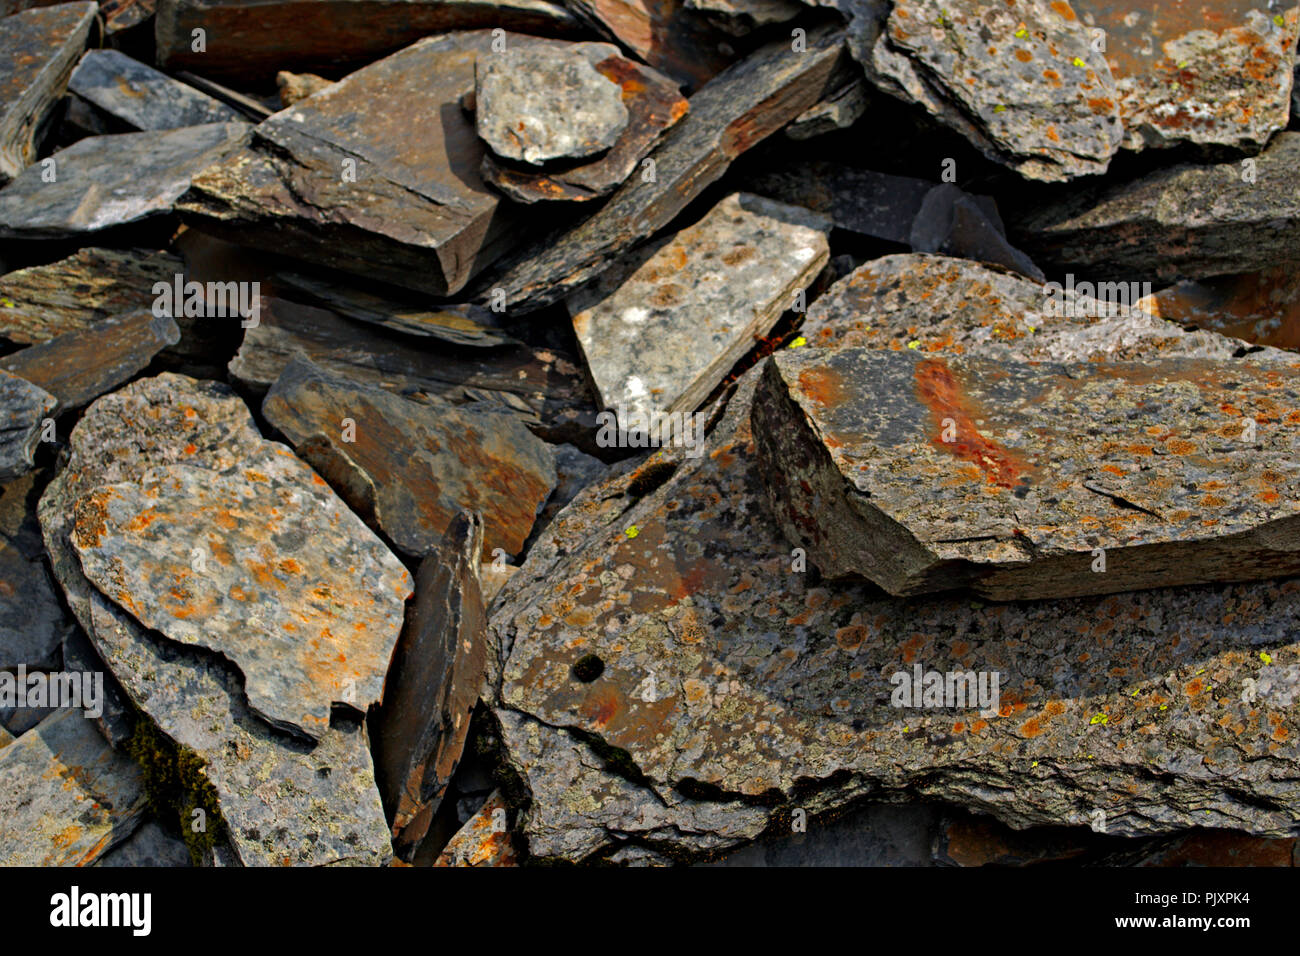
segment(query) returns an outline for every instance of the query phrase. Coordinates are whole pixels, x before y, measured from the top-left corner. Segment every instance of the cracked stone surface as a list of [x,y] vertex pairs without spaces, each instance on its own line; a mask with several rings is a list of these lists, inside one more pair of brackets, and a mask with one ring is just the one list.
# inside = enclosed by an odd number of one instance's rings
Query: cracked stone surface
[[59,710],[0,750],[0,810],[7,824],[0,831],[0,864],[7,866],[88,866],[128,837],[143,820],[146,801],[139,770],[128,758],[112,749],[80,710]]
[[115,50],[89,50],[81,59],[69,82],[69,90],[116,121],[137,130],[164,130],[214,123],[245,122],[243,115],[221,102]]
[[57,408],[58,400],[37,386],[15,375],[0,370],[0,481],[19,476],[33,469],[35,449],[40,440],[44,421]]
[[225,386],[168,373],[132,384],[93,403],[72,433],[70,461],[45,490],[39,505],[42,530],[56,577],[76,617],[130,699],[174,741],[196,752],[206,763],[204,772],[216,790],[236,859],[246,865],[386,864],[392,856],[388,830],[374,777],[364,724],[336,715],[316,746],[277,730],[253,713],[246,702],[243,674],[208,651],[176,643],[148,630],[97,590],[84,576],[69,537],[76,501],[100,488],[117,483],[138,483],[150,471],[182,463],[217,473],[233,470],[269,444],[257,434],[247,407]]
[[697,223],[646,253],[635,253],[606,270],[594,284],[578,292],[567,303],[596,391],[599,405],[653,422],[661,415],[694,411],[755,341],[765,336],[827,263],[829,222],[804,209],[741,193],[725,198]]
[[512,415],[456,407],[435,397],[417,402],[328,373],[300,357],[290,363],[265,398],[262,409],[268,420],[362,515],[369,515],[403,553],[419,557],[438,545],[448,525],[462,508],[482,513],[485,555],[500,547],[511,555],[519,554],[556,479],[554,456],[548,447]]
[[508,810],[505,800],[500,791],[493,791],[477,812],[456,832],[433,865],[442,867],[477,866],[502,867],[515,866],[518,862],[508,831],[498,827],[497,822]]
[[[791,544],[772,526],[748,415],[758,371],[743,377],[702,458],[680,462],[675,473],[645,497],[627,494],[638,473],[624,471],[578,496],[499,596],[488,633],[502,662],[500,696],[508,757],[532,791],[537,822],[520,825],[532,852],[572,861],[615,850],[626,842],[630,788],[669,820],[658,847],[698,855],[697,828],[713,848],[733,847],[797,806],[812,815],[864,797],[941,799],[1014,825],[1086,825],[1094,808],[1106,812],[1109,832],[1136,836],[1205,824],[1276,836],[1296,836],[1300,818],[1292,799],[1300,769],[1296,720],[1286,676],[1300,658],[1295,636],[1300,580],[1163,589],[1096,597],[992,605],[963,598],[892,599],[866,584],[823,584],[792,568]],[[987,719],[974,708],[892,708],[893,674],[936,668],[1000,673],[1000,709]],[[589,745],[561,762],[579,736],[612,750],[619,773],[604,770]],[[579,681],[573,666],[592,654],[604,664],[595,680]],[[582,768],[600,769],[601,789],[571,786]]]
[[193,177],[247,140],[250,127],[242,122],[86,138],[52,155],[55,182],[43,181],[43,164],[30,166],[0,193],[0,239],[53,239],[78,236],[169,212],[178,199],[189,189]]
[[610,149],[628,124],[628,111],[623,102],[621,87],[597,71],[592,58],[606,59],[618,49],[610,45],[601,51],[520,49],[478,56],[475,68],[475,111],[477,132],[497,155],[539,166],[556,159],[586,157]]
[[35,160],[40,137],[45,131],[51,113],[64,93],[69,77],[86,44],[97,13],[95,3],[77,2],[26,10],[4,17],[0,35],[0,186],[5,185]]
[[30,671],[56,668],[59,663],[59,651],[72,626],[63,610],[54,583],[45,567],[40,527],[36,517],[36,504],[47,474],[33,472],[0,485],[0,598],[0,669],[13,670],[22,665]]

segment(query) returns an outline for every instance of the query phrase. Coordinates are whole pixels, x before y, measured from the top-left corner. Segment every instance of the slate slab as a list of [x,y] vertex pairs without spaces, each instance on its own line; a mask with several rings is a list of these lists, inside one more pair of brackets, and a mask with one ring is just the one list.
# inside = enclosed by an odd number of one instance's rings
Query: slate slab
[[44,420],[52,414],[58,403],[56,398],[38,387],[15,375],[0,371],[0,481],[16,477],[34,468],[34,452],[41,437]]
[[36,471],[0,485],[0,596],[4,599],[0,604],[0,669],[14,671],[22,665],[30,672],[58,667],[62,642],[71,629],[71,623],[62,608],[57,591],[44,562],[44,550],[36,514],[36,504],[48,474]]
[[228,106],[116,50],[89,50],[81,59],[67,84],[70,91],[115,121],[138,131],[163,130],[214,123],[244,122],[243,116]]

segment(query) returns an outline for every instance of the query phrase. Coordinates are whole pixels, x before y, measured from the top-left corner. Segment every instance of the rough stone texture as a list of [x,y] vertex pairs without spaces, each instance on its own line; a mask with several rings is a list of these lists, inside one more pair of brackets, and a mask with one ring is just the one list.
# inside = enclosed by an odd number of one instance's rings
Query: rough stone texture
[[687,9],[697,11],[722,30],[733,35],[743,35],[757,28],[790,21],[795,18],[805,9],[797,0],[685,0],[684,4]]
[[694,411],[756,340],[766,336],[784,312],[795,305],[795,295],[805,289],[827,263],[829,222],[807,210],[742,193],[725,198],[698,222],[655,248],[649,256],[638,251],[606,270],[593,285],[577,292],[567,303],[602,408],[621,410],[650,423],[667,414]]
[[57,399],[42,389],[17,376],[0,371],[0,482],[21,475],[33,468],[36,444],[40,441],[44,419],[52,414],[58,403]]
[[405,599],[411,595],[411,576],[375,536],[314,473],[287,450],[269,443],[235,469],[223,474],[182,464],[159,467],[142,481],[103,485],[79,500],[71,540],[88,579],[146,626],[180,643],[202,646],[223,655],[243,672],[249,707],[270,722],[320,739],[329,726],[331,704],[345,703],[362,711],[382,697],[384,676],[401,628]]
[[486,617],[477,573],[483,545],[483,523],[475,513],[460,513],[446,528],[442,545],[424,558],[417,573],[415,604],[393,658],[385,689],[385,699],[375,721],[376,763],[381,790],[392,816],[392,829],[400,850],[413,852],[428,831],[464,750],[473,711],[479,700],[486,674]]
[[465,825],[455,834],[434,863],[438,867],[482,867],[507,867],[517,865],[518,859],[508,830],[499,829],[496,823],[507,810],[504,798],[499,791],[494,791]]
[[150,308],[156,298],[152,290],[157,281],[172,281],[175,274],[186,272],[184,260],[163,251],[87,248],[54,263],[17,270],[0,277],[0,336],[14,343],[26,345],[41,343],[67,333],[87,330],[120,313]]
[[560,300],[605,269],[614,258],[666,225],[710,184],[719,179],[736,157],[774,132],[822,98],[842,54],[842,34],[826,26],[808,31],[806,52],[794,53],[788,40],[774,41],[717,76],[690,99],[690,113],[670,131],[651,157],[656,165],[654,179],[633,175],[599,210],[575,227],[540,241],[516,256],[481,295],[487,303],[495,290],[503,290],[508,308],[529,311]]
[[362,385],[328,373],[301,358],[290,363],[262,402],[263,414],[359,513],[372,519],[399,550],[416,557],[438,546],[449,523],[462,508],[480,512],[483,522],[483,544],[489,556],[498,547],[513,555],[520,553],[540,509],[556,482],[554,458],[547,445],[512,415],[453,406],[435,397],[418,403],[373,386]]
[[1087,26],[1106,31],[1105,57],[1114,78],[1125,134],[1124,147],[1134,149],[1187,142],[1232,145],[1263,145],[1272,133],[1287,126],[1292,60],[1300,30],[1300,7],[1257,0],[1216,0],[1211,4],[1147,4],[1137,0],[1072,0],[1073,10]]
[[100,867],[188,867],[192,865],[189,852],[183,841],[166,833],[156,822],[150,821],[145,823],[129,838],[98,859],[93,865]]
[[[553,520],[557,514],[584,489],[604,476],[609,468],[604,462],[568,443],[552,446],[556,468],[556,486],[538,516],[531,535],[534,540]],[[495,590],[485,598],[491,604],[491,597],[495,595]],[[495,585],[498,589],[505,579]]]
[[1140,300],[1139,306],[1157,315],[1180,325],[1205,329],[1254,344],[1300,351],[1300,272],[1291,264],[1242,275],[1215,277],[1198,282],[1190,281],[1180,283]]
[[[936,799],[996,817],[1011,826],[1089,825],[1091,810],[1103,809],[1112,835],[1169,832],[1195,825],[1228,827],[1264,835],[1295,836],[1300,819],[1293,797],[1300,765],[1292,680],[1300,665],[1296,634],[1300,581],[1138,592],[1102,597],[990,606],[964,598],[895,599],[863,584],[826,585],[792,569],[791,549],[767,511],[748,419],[752,373],[742,378],[704,456],[692,461],[656,456],[677,472],[644,498],[632,493],[645,471],[621,472],[578,497],[538,543],[498,600],[488,632],[504,663],[500,694],[508,758],[536,800],[520,827],[532,852],[575,860],[614,850],[624,838],[625,805],[614,794],[634,790],[666,824],[656,848],[698,854],[701,843],[732,848],[796,805],[812,816],[859,799]],[[1001,673],[999,716],[982,719],[976,709],[894,709],[890,676],[916,666]],[[602,765],[576,733],[615,758],[622,777],[602,770],[600,789],[574,782]],[[578,681],[572,667],[592,654],[605,665],[596,681]]]
[[167,374],[136,382],[93,403],[71,435],[71,459],[43,494],[39,510],[46,547],[70,607],[131,700],[177,743],[194,751],[207,762],[204,772],[216,790],[236,859],[246,865],[385,864],[392,854],[363,724],[338,715],[314,748],[267,725],[246,706],[243,675],[210,652],[177,644],[146,630],[86,581],[68,538],[76,501],[100,487],[117,482],[139,482],[148,471],[181,462],[216,472],[235,469],[267,444],[256,431],[247,407],[223,385]]
[[21,665],[31,671],[58,667],[60,647],[72,627],[61,606],[54,584],[44,564],[44,551],[36,515],[36,503],[46,475],[35,472],[0,485],[0,599],[0,669],[13,671]]
[[985,1],[953,5],[935,0],[848,0],[834,4],[850,16],[849,46],[871,80],[887,92],[918,105],[966,137],[991,159],[1008,165],[1029,179],[1057,181],[1104,172],[1123,139],[1115,84],[1103,55],[1093,49],[1090,35],[1067,4],[1050,4],[1045,0]]
[[1214,165],[1180,165],[1156,171],[1136,181],[1117,185],[1099,195],[1078,194],[1054,204],[1041,206],[1011,227],[1018,244],[1033,248],[1040,263],[1065,271],[1086,272],[1081,279],[1132,281],[1154,279],[1169,281],[1250,272],[1300,259],[1300,132],[1280,132],[1259,156],[1250,160],[1254,173],[1240,159]]
[[146,800],[138,768],[124,756],[112,750],[80,710],[60,710],[0,750],[0,812],[6,824],[0,831],[0,866],[76,866],[92,864],[116,844],[127,838],[142,821]]
[[[171,70],[192,70],[207,76],[245,81],[271,81],[280,70],[325,72],[334,75],[379,59],[421,38],[446,31],[496,28],[546,36],[566,36],[577,32],[578,24],[564,6],[539,0],[351,0],[160,0],[155,29],[159,66]],[[205,52],[192,51],[192,30],[199,27],[208,31]]]
[[[1300,392],[1294,372],[1192,359],[1125,364],[1029,365],[866,349],[804,350],[775,355],[767,368],[754,409],[765,473],[780,526],[821,572],[834,578],[859,573],[898,596],[965,586],[996,600],[1058,597],[1217,581],[1241,581],[1300,573],[1300,473],[1295,466],[1300,430]],[[1093,573],[1098,547],[1106,551],[1104,573]],[[1242,438],[1249,420],[1259,432]]]
[[[154,14],[155,0],[104,0],[98,4],[99,14],[103,19],[105,32],[111,36],[122,31],[138,25]],[[59,0],[0,0],[0,17],[32,8],[53,6]]]
[[866,113],[869,102],[865,81],[859,76],[850,80],[802,113],[786,127],[785,134],[793,140],[804,140],[850,127]]
[[570,0],[568,6],[581,18],[628,49],[640,59],[689,89],[698,89],[727,66],[732,56],[725,44],[726,34],[714,27],[698,13],[689,9],[683,0]]
[[[619,85],[596,71],[593,61],[580,48],[565,50],[530,49],[526,48],[478,56],[475,69],[475,102],[476,130],[497,155],[539,166],[551,160],[581,158],[606,151],[613,146],[629,122]],[[612,45],[604,53],[600,60],[618,52]]]
[[0,33],[0,186],[5,185],[35,160],[37,148],[51,112],[63,94],[70,75],[87,42],[96,14],[96,4],[80,2],[28,10],[4,17]]
[[169,212],[178,198],[189,188],[192,177],[247,140],[249,125],[232,123],[87,138],[53,155],[56,182],[44,182],[42,165],[31,166],[0,193],[0,239],[49,239],[80,235]]
[[175,321],[167,316],[158,317],[148,310],[140,310],[110,318],[84,331],[72,331],[0,359],[0,368],[21,377],[54,395],[61,411],[78,408],[125,382],[148,366],[160,351],[180,341],[180,332]]
[[116,121],[137,130],[166,130],[212,123],[244,122],[242,115],[226,105],[116,50],[90,50],[81,59],[68,84],[69,90]]
[[276,82],[282,105],[287,107],[309,97],[331,85],[333,81],[310,73],[297,74],[287,71],[281,71],[276,74]]
[[1026,254],[1015,248],[1007,241],[1002,222],[992,199],[971,196],[952,184],[940,184],[926,193],[909,232],[909,243],[914,251],[946,254],[1003,266],[1039,280],[1046,278]]
[[[556,200],[587,201],[609,193],[622,183],[640,167],[643,174],[648,170],[641,161],[657,144],[665,132],[687,113],[688,103],[670,80],[648,67],[617,55],[592,62],[597,72],[620,87],[622,102],[630,116],[626,126],[613,145],[604,155],[592,159],[552,164],[542,171],[500,161],[490,153],[484,155],[481,173],[485,180],[514,200],[527,203]],[[584,44],[583,48],[599,48],[599,44]]]
[[[254,144],[196,178],[194,188],[181,207],[184,216],[221,237],[422,292],[451,295],[521,237],[523,232],[496,192],[484,185],[477,171],[486,149],[458,101],[473,86],[475,57],[492,52],[493,32],[481,30],[430,37],[358,71],[259,124]],[[564,43],[505,33],[507,49],[563,48]]]
[[438,396],[457,405],[478,401],[513,411],[538,434],[560,440],[575,432],[589,436],[594,425],[590,392],[575,359],[559,351],[518,346],[491,350],[474,349],[461,352],[445,347],[425,347],[404,336],[388,336],[347,321],[325,310],[264,298],[259,325],[245,330],[243,345],[230,364],[230,375],[241,383],[260,390],[269,388],[296,354],[305,356],[320,367],[360,383],[376,385],[418,400],[422,394]]

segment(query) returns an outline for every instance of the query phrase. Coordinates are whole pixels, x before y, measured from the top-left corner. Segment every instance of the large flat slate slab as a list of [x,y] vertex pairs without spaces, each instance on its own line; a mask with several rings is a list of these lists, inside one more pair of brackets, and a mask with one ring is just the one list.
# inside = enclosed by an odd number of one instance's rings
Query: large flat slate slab
[[89,50],[81,59],[69,81],[69,90],[113,120],[137,130],[163,130],[214,123],[244,122],[243,116],[229,106],[115,50]]

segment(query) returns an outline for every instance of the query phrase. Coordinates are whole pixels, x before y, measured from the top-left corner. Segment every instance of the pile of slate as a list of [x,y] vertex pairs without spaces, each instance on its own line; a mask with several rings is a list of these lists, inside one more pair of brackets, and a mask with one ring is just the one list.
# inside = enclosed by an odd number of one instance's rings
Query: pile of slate
[[0,705],[0,864],[151,866],[616,864],[1153,865],[1300,863],[1300,98],[1295,83],[1300,2],[1162,6],[1033,0],[142,0],[109,3],[12,0],[0,8]]

